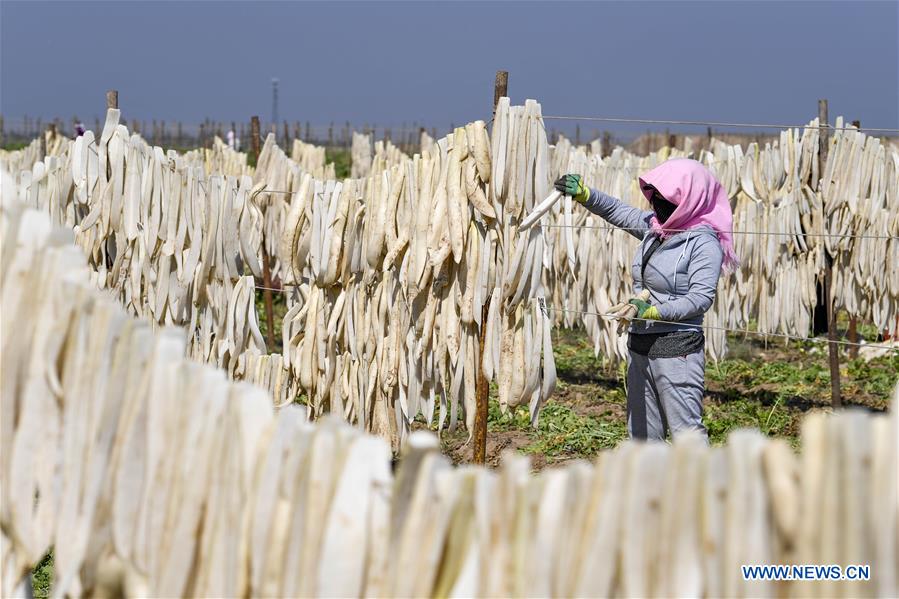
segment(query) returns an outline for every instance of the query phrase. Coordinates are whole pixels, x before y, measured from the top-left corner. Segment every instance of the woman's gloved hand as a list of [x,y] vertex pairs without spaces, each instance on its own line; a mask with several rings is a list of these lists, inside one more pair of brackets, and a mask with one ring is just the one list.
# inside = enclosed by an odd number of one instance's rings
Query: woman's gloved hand
[[586,202],[590,195],[590,189],[584,185],[582,178],[578,175],[574,174],[566,174],[555,181],[554,185],[555,189],[567,195],[572,196],[574,200],[582,204]]
[[[622,302],[611,307],[609,311],[609,315],[618,318],[617,334],[621,335],[626,331],[632,319],[638,315],[638,307],[633,304],[633,299],[629,302]],[[636,299],[645,303],[650,297],[648,290],[644,289]]]
[[658,320],[661,318],[657,307],[653,306],[646,301],[646,299],[641,297],[636,297],[629,300],[629,304],[636,307],[637,311],[636,317],[641,319]]

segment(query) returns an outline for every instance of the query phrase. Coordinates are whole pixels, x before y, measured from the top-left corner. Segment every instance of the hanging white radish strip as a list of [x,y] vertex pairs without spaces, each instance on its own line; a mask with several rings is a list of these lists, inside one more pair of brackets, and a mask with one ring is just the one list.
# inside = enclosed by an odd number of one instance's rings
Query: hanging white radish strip
[[558,201],[564,197],[563,193],[557,190],[555,190],[535,207],[527,217],[521,221],[518,227],[518,231],[524,231],[528,229],[532,226],[554,206]]

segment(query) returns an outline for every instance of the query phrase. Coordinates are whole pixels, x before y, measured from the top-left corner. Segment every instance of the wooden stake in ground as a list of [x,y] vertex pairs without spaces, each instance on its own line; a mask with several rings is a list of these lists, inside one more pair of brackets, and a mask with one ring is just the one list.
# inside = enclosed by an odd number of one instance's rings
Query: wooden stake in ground
[[[48,125],[47,129],[48,133],[44,144],[52,144],[54,143],[57,136],[57,125],[54,121]],[[45,150],[49,149],[49,145],[45,146]],[[44,153],[46,156],[46,151],[45,151]]]
[[[831,292],[833,264],[833,258],[825,251],[826,255],[823,290],[823,296],[826,308],[827,324],[829,362],[831,379],[831,390],[832,406],[839,409],[842,405],[841,396],[838,346],[835,342],[837,338],[837,332]],[[823,179],[828,154],[830,133],[828,126],[828,104],[826,98],[818,101],[819,125],[821,126],[819,138],[819,173]]]
[[[272,288],[269,258],[266,247],[266,241],[263,235],[262,246],[263,294],[266,317],[266,341],[269,351],[273,351],[275,346],[274,327],[273,300],[271,288]],[[254,160],[258,165],[258,160],[261,149],[260,138],[260,124],[258,115],[251,118],[251,127],[252,147],[254,155]]]
[[[108,90],[106,93],[106,105],[107,109],[118,109],[118,90]],[[111,269],[113,266],[112,254],[113,254],[113,239],[108,239],[106,243],[105,254],[105,258],[107,269]],[[98,134],[102,131],[99,127],[99,122],[96,130]]]
[[[857,331],[858,319],[856,316],[850,316],[847,334],[848,340],[853,343],[858,343],[858,335]],[[850,360],[858,357],[858,351],[859,349],[857,345],[850,345],[848,351]],[[860,120],[855,120],[851,122],[853,126],[860,130]]]
[[[482,307],[481,323],[479,331],[479,354],[481,358],[478,364],[476,382],[476,412],[474,422],[472,458],[472,462],[478,464],[485,464],[486,458],[487,424],[489,400],[489,386],[483,371],[483,357],[485,350],[486,325],[490,306],[490,296],[489,293]],[[507,95],[508,81],[508,71],[496,71],[493,108],[494,115],[499,99]]]

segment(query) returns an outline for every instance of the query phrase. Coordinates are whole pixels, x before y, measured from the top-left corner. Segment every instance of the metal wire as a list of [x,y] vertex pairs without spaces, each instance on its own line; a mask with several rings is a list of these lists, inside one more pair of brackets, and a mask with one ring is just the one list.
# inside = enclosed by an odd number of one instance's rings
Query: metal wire
[[[845,238],[898,240],[899,236],[891,235],[856,234],[803,233],[776,232],[770,231],[745,231],[733,230],[732,235],[755,235],[795,237]],[[539,226],[550,228],[575,228],[605,230],[640,231],[645,231],[649,228],[633,227],[623,227],[596,225],[590,225],[540,224]],[[297,191],[272,190],[264,189],[257,193],[293,195]],[[670,232],[683,232],[690,231],[690,229],[665,229]],[[631,170],[626,167],[609,166],[610,169]],[[207,192],[201,179],[196,182]],[[733,161],[731,160],[717,162],[717,164]],[[29,183],[25,188],[31,188]]]
[[[737,329],[703,324],[699,326],[705,329],[716,330],[739,334],[745,334],[766,337],[776,337],[799,341],[828,344],[832,343],[841,345],[882,349],[894,352],[899,352],[899,347],[867,343],[862,343],[840,340],[832,340],[814,337],[805,337],[780,333],[769,333],[744,329]],[[613,320],[619,320],[618,316],[611,314],[586,311],[557,308],[547,305],[544,309],[554,311],[597,316]],[[696,329],[696,325],[673,321],[648,319],[635,317],[627,320],[660,323],[692,328]],[[284,293],[289,290],[266,287],[257,285],[256,289],[280,292]]]
[[[747,128],[778,129],[817,129],[840,130],[857,130],[862,131],[862,129],[851,126],[837,127],[829,125],[795,125],[723,122],[705,121],[624,118],[577,116],[542,115],[543,120],[571,120],[626,123],[651,124],[688,125],[722,127]],[[899,134],[899,129],[864,127],[863,132],[875,132]]]
[[[699,326],[706,329],[767,337],[777,337],[800,341],[831,344],[831,343],[850,346],[865,347],[889,350],[893,352],[899,352],[899,347],[867,343],[861,343],[839,340],[832,340],[814,337],[805,337],[780,333],[769,333],[744,329],[736,329],[703,324]],[[548,305],[546,310],[553,310],[559,312],[577,313],[602,317],[607,319],[618,320],[618,316],[611,314],[576,310],[557,308]],[[696,329],[696,325],[673,321],[649,319],[633,317],[627,320],[660,323],[692,328]]]
[[[737,235],[763,235],[796,237],[850,238],[899,240],[899,236],[883,235],[853,234],[806,233],[771,232],[765,231],[739,231],[735,230],[730,233]],[[607,230],[638,231],[647,231],[650,227],[625,227],[592,225],[540,224],[539,226],[550,228],[577,228]],[[666,231],[675,232],[684,232],[692,230],[690,229],[666,229]]]

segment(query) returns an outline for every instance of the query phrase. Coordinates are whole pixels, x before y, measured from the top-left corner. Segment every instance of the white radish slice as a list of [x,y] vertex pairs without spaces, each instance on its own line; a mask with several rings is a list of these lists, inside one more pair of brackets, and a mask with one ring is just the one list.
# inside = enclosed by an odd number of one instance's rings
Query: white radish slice
[[519,224],[518,231],[523,231],[528,229],[532,226],[545,214],[551,209],[553,205],[565,195],[558,190],[554,190],[550,195],[534,208],[534,210]]

